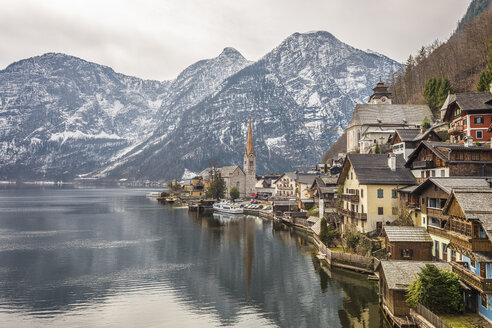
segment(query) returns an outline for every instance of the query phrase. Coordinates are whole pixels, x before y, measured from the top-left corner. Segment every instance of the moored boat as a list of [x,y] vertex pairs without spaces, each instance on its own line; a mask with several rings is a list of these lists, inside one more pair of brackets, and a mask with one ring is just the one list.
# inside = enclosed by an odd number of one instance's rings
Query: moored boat
[[243,208],[237,205],[227,202],[224,201],[216,203],[213,206],[214,212],[232,214],[242,214],[243,212]]

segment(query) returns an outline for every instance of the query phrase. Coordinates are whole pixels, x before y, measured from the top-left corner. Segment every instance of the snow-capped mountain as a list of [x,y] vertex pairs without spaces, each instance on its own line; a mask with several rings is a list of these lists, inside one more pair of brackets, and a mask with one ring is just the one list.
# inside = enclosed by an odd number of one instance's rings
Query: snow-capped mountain
[[197,62],[186,69],[174,80],[161,82],[143,80],[116,73],[110,68],[62,54],[47,54],[13,63],[0,73],[0,179],[24,179],[31,178],[70,179],[82,174],[156,180],[180,177],[186,169],[198,172],[213,159],[223,165],[240,164],[246,136],[248,114],[252,113],[258,172],[290,170],[294,164],[315,164],[340,132],[305,127],[342,128],[348,125],[355,103],[366,100],[380,75],[384,77],[401,66],[383,55],[361,51],[343,43],[327,32],[314,32],[304,34],[295,33],[257,62],[248,62],[236,49],[226,48],[218,57]]

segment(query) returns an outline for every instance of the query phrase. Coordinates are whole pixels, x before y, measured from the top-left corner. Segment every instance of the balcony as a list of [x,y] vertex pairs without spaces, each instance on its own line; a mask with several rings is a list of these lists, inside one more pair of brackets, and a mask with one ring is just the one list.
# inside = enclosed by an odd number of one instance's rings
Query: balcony
[[359,202],[359,195],[353,194],[342,194],[342,200],[350,202],[357,203]]
[[277,189],[280,190],[292,190],[295,188],[288,185],[277,185]]
[[433,166],[433,161],[431,160],[425,160],[421,161],[414,161],[412,165],[413,167],[413,169],[421,169],[432,168]]
[[482,293],[492,293],[492,279],[487,279],[480,276],[471,271],[465,267],[466,263],[464,262],[450,262],[452,267],[452,271],[458,275],[460,279],[467,283],[469,285],[478,290]]
[[453,127],[449,129],[448,130],[448,134],[453,135],[458,135],[462,133],[463,133],[463,126],[459,125],[454,127]]
[[489,239],[485,238],[474,238],[451,231],[447,234],[449,235],[450,242],[463,248],[473,252],[480,251],[484,252],[488,252],[492,251],[492,244]]
[[435,227],[428,225],[427,228],[428,233],[433,235],[449,239],[451,238],[450,235],[447,230],[442,229],[437,227]]
[[343,215],[351,218],[355,218],[361,220],[367,220],[367,213],[360,213],[353,211],[345,209],[339,209],[339,212]]

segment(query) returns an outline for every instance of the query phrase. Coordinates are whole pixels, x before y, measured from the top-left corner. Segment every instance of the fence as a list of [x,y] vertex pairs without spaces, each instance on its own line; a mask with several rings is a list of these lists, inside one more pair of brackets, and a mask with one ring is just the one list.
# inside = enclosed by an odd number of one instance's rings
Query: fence
[[313,238],[318,246],[319,252],[323,254],[325,258],[330,265],[344,264],[353,267],[362,269],[366,271],[374,272],[374,263],[372,257],[366,257],[358,255],[353,254],[349,254],[338,252],[334,252],[327,248],[325,244],[320,241],[319,237],[315,234],[313,234]]
[[437,328],[452,328],[452,326],[443,321],[441,318],[425,307],[422,304],[418,303],[416,308],[412,309],[414,311],[423,317],[429,322]]

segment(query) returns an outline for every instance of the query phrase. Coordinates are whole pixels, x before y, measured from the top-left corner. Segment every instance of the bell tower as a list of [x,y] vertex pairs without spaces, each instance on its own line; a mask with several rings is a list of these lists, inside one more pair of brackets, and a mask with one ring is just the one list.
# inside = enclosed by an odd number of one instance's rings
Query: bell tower
[[249,119],[249,123],[248,132],[245,150],[244,155],[244,167],[243,165],[245,176],[245,192],[246,196],[250,196],[252,194],[256,193],[256,187],[255,189],[256,181],[256,158],[253,141],[251,119],[251,113]]

